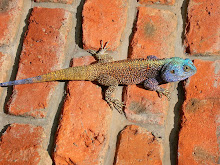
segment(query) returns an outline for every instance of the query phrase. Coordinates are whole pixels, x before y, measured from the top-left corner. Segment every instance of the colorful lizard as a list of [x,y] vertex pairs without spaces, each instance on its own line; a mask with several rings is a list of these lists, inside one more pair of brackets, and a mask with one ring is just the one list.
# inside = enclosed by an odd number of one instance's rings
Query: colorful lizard
[[104,47],[101,43],[101,48],[98,52],[94,54],[98,61],[97,63],[86,66],[78,66],[51,72],[46,74],[35,77],[25,79],[6,82],[0,84],[1,87],[5,86],[34,83],[41,82],[61,80],[80,80],[97,81],[101,85],[109,87],[105,92],[105,99],[111,108],[115,107],[121,114],[123,106],[123,103],[112,96],[116,88],[119,84],[125,85],[138,84],[143,83],[144,87],[147,89],[158,92],[160,97],[162,97],[162,94],[169,98],[169,91],[159,86],[161,84],[171,82],[180,81],[185,79],[195,74],[196,72],[196,68],[190,59],[183,59],[178,57],[159,59],[155,56],[149,56],[145,59],[130,59],[118,61],[113,61],[112,57],[105,53],[107,49],[107,42]]

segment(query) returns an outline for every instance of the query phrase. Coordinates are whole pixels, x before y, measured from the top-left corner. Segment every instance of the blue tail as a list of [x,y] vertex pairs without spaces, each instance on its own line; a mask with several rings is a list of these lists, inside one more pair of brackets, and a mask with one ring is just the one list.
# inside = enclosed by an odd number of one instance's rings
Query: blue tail
[[29,84],[35,82],[34,80],[36,79],[33,78],[29,78],[25,79],[12,81],[1,83],[0,84],[1,87],[8,86],[16,85],[23,84]]

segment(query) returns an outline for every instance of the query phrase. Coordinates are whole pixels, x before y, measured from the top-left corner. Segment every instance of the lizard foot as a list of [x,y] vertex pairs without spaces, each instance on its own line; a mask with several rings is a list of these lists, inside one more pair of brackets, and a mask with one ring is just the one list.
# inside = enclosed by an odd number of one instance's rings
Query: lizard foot
[[105,55],[107,53],[105,53],[108,49],[107,44],[108,46],[108,42],[106,42],[103,46],[103,41],[101,39],[101,47],[99,51],[97,52],[101,55]]
[[101,44],[101,48],[97,51],[93,50],[88,50],[87,52],[91,53],[93,55],[106,55],[107,53],[106,52],[108,49],[107,44],[108,46],[108,42],[105,43],[103,47],[103,42],[101,39],[101,43],[99,44]]
[[123,107],[125,106],[123,102],[121,102],[117,99],[112,99],[109,101],[107,101],[111,109],[115,108],[120,114],[123,114]]
[[171,99],[170,94],[170,92],[168,90],[164,89],[165,90],[157,91],[159,95],[160,98],[162,98],[162,95],[166,96],[168,99],[169,101]]
[[105,45],[103,45],[103,41],[101,41],[101,47],[97,52],[93,50],[90,50],[89,53],[91,53],[94,57],[95,55],[95,57],[98,61],[100,63],[112,62],[113,60],[112,56],[108,55],[108,53],[106,51],[108,50],[107,46],[108,42],[105,43]]

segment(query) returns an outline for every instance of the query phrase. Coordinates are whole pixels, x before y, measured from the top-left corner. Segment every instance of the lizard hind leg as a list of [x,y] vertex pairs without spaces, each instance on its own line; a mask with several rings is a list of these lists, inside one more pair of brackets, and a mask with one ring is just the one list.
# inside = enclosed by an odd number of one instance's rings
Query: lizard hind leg
[[106,101],[109,105],[111,109],[115,108],[118,112],[122,114],[124,112],[122,111],[124,104],[122,102],[112,96],[114,93],[118,85],[118,83],[116,79],[108,75],[100,75],[97,80],[99,84],[106,86],[108,86],[107,90],[105,92],[105,99]]

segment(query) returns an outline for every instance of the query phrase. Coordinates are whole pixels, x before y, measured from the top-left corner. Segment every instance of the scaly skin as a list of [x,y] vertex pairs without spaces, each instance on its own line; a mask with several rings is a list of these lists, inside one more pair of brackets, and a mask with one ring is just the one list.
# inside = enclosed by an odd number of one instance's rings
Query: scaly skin
[[191,60],[189,59],[184,59],[176,57],[164,59],[159,59],[154,56],[148,56],[147,59],[132,59],[117,61],[113,61],[111,57],[105,53],[107,43],[103,49],[102,44],[99,52],[94,54],[98,60],[97,64],[93,64],[86,66],[81,66],[69,68],[51,72],[47,74],[21,80],[9,81],[10,82],[0,83],[0,86],[5,86],[34,83],[50,81],[63,80],[78,80],[97,81],[100,85],[109,86],[105,93],[105,99],[111,108],[115,107],[122,114],[123,103],[116,99],[111,96],[115,91],[116,87],[120,84],[125,85],[138,84],[143,83],[145,88],[151,90],[159,92],[159,96],[165,95],[169,98],[169,92],[165,89],[162,88],[158,85],[165,83],[183,80],[191,76],[196,73],[196,69]]

